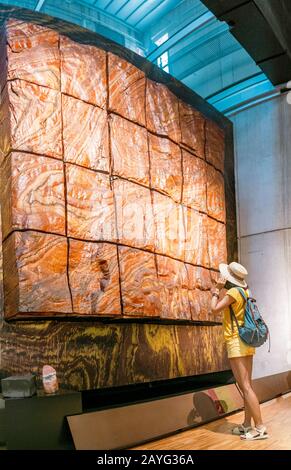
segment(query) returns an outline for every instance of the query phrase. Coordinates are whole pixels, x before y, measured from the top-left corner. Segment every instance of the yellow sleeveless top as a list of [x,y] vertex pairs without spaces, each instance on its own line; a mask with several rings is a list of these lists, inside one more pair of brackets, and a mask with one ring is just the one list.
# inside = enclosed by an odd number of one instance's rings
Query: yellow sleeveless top
[[[245,302],[241,294],[237,288],[231,288],[225,293],[235,300],[231,305],[235,315],[238,321],[239,326],[242,326],[244,322],[244,314]],[[234,319],[232,323],[230,309],[228,306],[224,311],[223,320],[224,337],[225,341],[227,341],[239,336],[238,329]],[[243,289],[248,298],[250,294],[248,289]],[[231,327],[233,323],[233,328]]]

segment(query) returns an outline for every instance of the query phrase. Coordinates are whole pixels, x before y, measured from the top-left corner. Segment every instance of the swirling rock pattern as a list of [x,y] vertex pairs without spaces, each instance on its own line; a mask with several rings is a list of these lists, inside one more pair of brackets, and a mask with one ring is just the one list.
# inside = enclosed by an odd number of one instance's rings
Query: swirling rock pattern
[[213,167],[211,165],[207,165],[206,169],[207,191],[207,213],[212,217],[224,223],[225,223],[226,219],[225,204],[225,200],[224,179],[222,174]]
[[104,40],[95,43],[83,29],[49,27],[52,19],[33,21],[33,14],[23,11],[22,15],[32,15],[30,21],[10,19],[0,31],[0,124],[1,202],[4,266],[4,313],[7,320],[19,320],[15,323],[0,322],[0,368],[4,375],[29,372],[39,374],[45,361],[56,368],[61,386],[83,389],[121,385],[207,373],[228,368],[222,340],[220,317],[214,318],[209,310],[211,282],[216,275],[219,262],[227,260],[224,188],[224,133],[218,126],[176,95],[182,96],[172,78],[167,85],[160,83],[159,72],[149,73],[152,64],[144,62],[143,70],[132,64],[142,64],[143,60]]
[[208,217],[207,222],[207,228],[209,241],[208,245],[209,253],[210,267],[213,269],[218,269],[220,262],[221,264],[221,259],[227,259],[226,234],[226,228],[225,224],[219,222],[214,219]]
[[3,248],[3,256],[5,264],[4,275],[4,285],[5,311],[6,318],[10,318],[14,316],[18,313],[22,313],[22,317],[28,316],[36,312],[40,316],[47,313],[51,315],[61,314],[62,315],[72,313],[72,308],[70,294],[67,279],[67,242],[65,238],[60,236],[35,232],[31,231],[25,232],[13,232],[10,237],[4,241]]
[[49,87],[56,90],[60,90],[61,83],[60,76],[60,62],[59,39],[58,33],[50,29],[38,28],[33,28],[33,25],[27,25],[26,31],[24,25],[19,22],[15,22],[13,26],[7,28],[8,79],[22,79],[40,85]]
[[65,235],[65,202],[64,179],[63,165],[60,161],[46,157],[39,157],[37,158],[33,155],[24,153],[12,152],[5,160],[2,170],[1,177],[1,185],[3,193],[3,201],[2,205],[3,219],[2,231],[4,239],[13,231],[19,229],[33,229]]
[[63,141],[64,161],[74,163],[94,170],[109,171],[110,166],[109,157],[109,148],[108,129],[107,114],[105,110],[68,96],[62,94],[63,137]]
[[69,245],[69,279],[72,295],[73,309],[76,314],[87,315],[121,315],[118,263],[117,248],[115,245],[106,243],[90,243],[77,240],[70,240]]
[[109,106],[110,110],[114,111],[126,118],[145,126],[145,86],[146,82],[144,73],[136,67],[112,53],[108,53],[108,57],[109,77],[108,75],[109,85]]
[[149,166],[148,138],[146,129],[116,115],[112,114],[109,119],[110,119],[111,152],[112,158],[112,174],[149,186],[150,177]]
[[183,191],[182,200],[183,204],[197,210],[205,213],[207,209],[206,204],[206,163],[201,159],[196,157],[192,154],[182,149],[183,165]]
[[6,146],[3,153],[7,154],[10,149],[30,152],[62,159],[62,143],[61,120],[61,96],[59,92],[50,88],[41,86],[22,80],[17,79],[12,81],[7,82],[7,87],[3,92],[3,108],[8,115],[7,119],[10,137],[10,146]]
[[160,316],[161,308],[160,290],[158,281],[154,254],[127,247],[119,247],[120,272],[121,280],[121,288],[124,311],[124,315],[147,316]]
[[205,120],[201,114],[188,104],[181,101],[179,103],[180,120],[181,128],[181,143],[193,150],[196,155],[201,158],[205,158]]
[[181,138],[181,133],[179,121],[179,102],[177,97],[172,93],[169,90],[165,85],[148,80],[147,79],[146,98],[146,117],[148,129],[157,134],[167,136],[176,142],[180,142]]
[[211,121],[207,120],[206,123],[206,160],[215,166],[219,170],[224,174],[225,138],[224,133],[222,129],[218,127],[218,125]]
[[165,138],[158,137],[150,134],[149,137],[150,162],[151,170],[151,184],[152,188],[156,189],[172,197],[173,200],[179,203],[181,202],[182,186],[182,156],[180,147],[169,140]]
[[161,318],[191,319],[191,315],[188,292],[189,286],[188,276],[186,267],[183,262],[162,256],[157,255],[157,266],[158,276],[161,287],[161,293],[160,295],[162,308],[161,313]]
[[113,188],[116,211],[118,241],[122,244],[147,249],[154,251],[155,237],[155,228],[151,193],[149,189],[144,187],[139,186],[131,181],[116,179],[113,183]]
[[185,262],[206,267],[209,267],[209,248],[208,227],[207,223],[208,219],[206,215],[187,207],[183,207],[183,211],[185,231],[185,243],[184,258]]
[[86,102],[99,106],[103,108],[106,106],[107,97],[106,72],[106,53],[101,49],[88,45],[81,44],[71,40],[68,37],[60,36],[61,81],[61,89],[62,93],[68,94]]
[[70,164],[66,164],[67,198],[67,210],[68,232],[69,236],[86,240],[93,240],[98,241],[103,240],[116,241],[115,212],[113,196],[108,175],[96,172]]
[[183,215],[183,206],[176,203],[170,198],[157,192],[153,192],[153,202],[154,218],[156,230],[156,237],[155,252],[163,254],[180,260],[184,260],[185,242],[185,235]]

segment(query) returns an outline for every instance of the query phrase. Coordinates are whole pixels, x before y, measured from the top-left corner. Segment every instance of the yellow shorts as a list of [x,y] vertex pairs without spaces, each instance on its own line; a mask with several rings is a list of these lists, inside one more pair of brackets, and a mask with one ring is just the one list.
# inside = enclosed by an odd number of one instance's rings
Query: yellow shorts
[[247,356],[256,354],[255,353],[255,348],[249,346],[243,342],[240,338],[241,337],[233,337],[235,338],[227,339],[226,343],[228,358],[241,357]]

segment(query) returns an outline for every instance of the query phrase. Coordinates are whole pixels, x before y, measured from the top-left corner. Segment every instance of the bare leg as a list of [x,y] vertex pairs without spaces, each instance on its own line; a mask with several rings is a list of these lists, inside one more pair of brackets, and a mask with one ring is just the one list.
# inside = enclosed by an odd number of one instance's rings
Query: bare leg
[[241,392],[243,396],[244,402],[244,408],[245,416],[243,424],[244,427],[251,427],[251,411],[244,397],[243,392],[243,388],[240,375],[236,368],[235,363],[232,363],[230,359],[230,362],[233,374]]
[[250,415],[254,420],[256,427],[262,427],[262,420],[259,402],[256,395],[251,386],[250,375],[250,363],[249,356],[244,357],[230,358],[230,362],[232,370],[240,388],[241,388],[244,397],[246,408],[246,417],[248,420]]
[[[245,417],[243,425],[246,427],[251,427],[251,411],[249,407],[247,402],[244,399],[245,407]],[[252,386],[252,379],[253,359],[253,355],[252,355],[244,357],[246,358],[246,364],[248,372],[249,381]]]

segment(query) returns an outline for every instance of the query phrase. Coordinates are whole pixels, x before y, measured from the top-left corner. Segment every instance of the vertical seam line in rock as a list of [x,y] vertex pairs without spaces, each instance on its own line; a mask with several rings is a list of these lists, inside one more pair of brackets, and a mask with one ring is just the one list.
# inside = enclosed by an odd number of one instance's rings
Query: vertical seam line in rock
[[67,278],[69,291],[70,295],[71,303],[72,313],[74,313],[73,298],[71,286],[70,281],[70,274],[69,276],[70,268],[69,270],[70,264],[70,242],[69,237],[66,237],[67,243]]
[[[181,187],[180,204],[184,203],[183,202],[184,184],[184,180],[183,161],[183,153],[181,145],[179,145],[180,154],[181,160]],[[178,108],[179,124],[181,139],[182,141],[182,129],[181,125],[180,106],[180,100],[178,100]]]
[[119,254],[119,246],[121,246],[117,244],[116,247],[117,256],[117,260],[119,275],[118,280],[119,278],[119,287],[120,299],[121,315],[125,314],[124,313],[124,310],[122,294],[121,277],[120,261]]
[[[204,120],[204,152],[205,162],[208,163],[206,159],[207,139],[207,122],[205,118]],[[207,165],[206,165],[205,169],[205,173],[206,183],[205,187],[206,207],[206,212],[208,217],[209,217],[208,212],[207,214],[208,208],[208,190],[207,192],[208,176]],[[209,243],[209,239],[208,222],[207,224],[207,228],[206,232],[207,238],[207,254],[209,262],[209,266],[211,265],[210,256]]]
[[[111,118],[111,114],[109,112],[109,61],[108,52],[106,52],[106,88],[107,92],[106,99],[106,108],[107,118],[108,140],[108,145],[109,167],[109,182],[111,191],[113,192],[112,178],[113,170],[112,148],[112,144],[111,127],[110,122]],[[116,225],[116,232],[117,230],[117,223]],[[115,206],[115,210],[116,212],[116,208]]]
[[69,256],[70,246],[68,236],[68,219],[67,196],[67,189],[66,168],[64,150],[64,134],[63,111],[63,107],[62,84],[62,78],[61,47],[60,43],[61,39],[59,34],[58,45],[59,51],[59,55],[60,63],[59,61],[60,71],[60,87],[61,109],[61,132],[62,154],[63,173],[64,179],[64,192],[65,214],[65,234],[67,245],[67,253],[66,266],[67,282],[70,296],[71,306],[72,313],[74,313],[73,304],[73,299],[71,287],[70,283],[69,268]]

